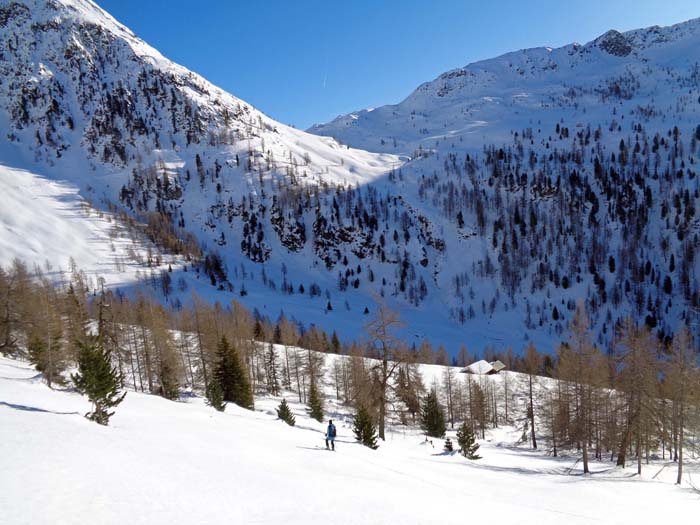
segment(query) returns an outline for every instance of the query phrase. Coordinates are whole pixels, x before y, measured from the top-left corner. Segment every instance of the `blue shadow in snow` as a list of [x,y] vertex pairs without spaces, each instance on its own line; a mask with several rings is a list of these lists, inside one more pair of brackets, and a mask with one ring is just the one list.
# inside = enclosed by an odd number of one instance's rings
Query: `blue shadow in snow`
[[0,401],[0,406],[6,406],[6,407],[21,411],[35,412],[48,413],[59,415],[81,415],[77,412],[61,412],[53,411],[31,406],[9,403]]

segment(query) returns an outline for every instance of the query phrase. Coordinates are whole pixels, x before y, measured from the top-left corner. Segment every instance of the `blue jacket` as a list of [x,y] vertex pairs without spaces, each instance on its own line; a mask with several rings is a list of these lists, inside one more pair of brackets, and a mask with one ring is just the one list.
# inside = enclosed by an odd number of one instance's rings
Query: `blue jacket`
[[326,436],[328,438],[335,438],[336,436],[336,428],[334,424],[329,424],[327,429]]

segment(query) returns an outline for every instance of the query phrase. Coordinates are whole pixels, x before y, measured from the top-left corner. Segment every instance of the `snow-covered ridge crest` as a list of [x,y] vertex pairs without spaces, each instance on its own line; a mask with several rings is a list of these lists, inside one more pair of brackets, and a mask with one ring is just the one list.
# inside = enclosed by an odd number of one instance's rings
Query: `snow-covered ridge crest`
[[154,214],[195,237],[206,252],[202,267],[188,267],[188,275],[212,288],[213,301],[242,300],[273,318],[281,312],[354,338],[374,305],[373,296],[385,297],[408,324],[404,337],[419,345],[425,336],[454,352],[463,341],[476,350],[490,344],[517,350],[533,340],[542,350],[556,347],[578,299],[586,298],[600,346],[610,345],[621,316],[633,315],[666,336],[698,306],[697,265],[692,256],[700,198],[696,196],[700,77],[696,24],[632,35],[610,33],[595,44],[524,50],[455,70],[422,87],[401,104],[360,111],[315,130],[324,137],[288,128],[156,53],[89,2],[32,2],[0,7],[0,128],[10,144],[44,169],[35,172],[71,181],[97,203],[108,200],[135,216]]
[[91,0],[50,0],[46,2],[41,0],[29,0],[25,3],[30,7],[32,14],[37,18],[41,17],[48,21],[52,19],[59,21],[63,19],[71,19],[78,23],[91,23],[99,26],[111,32],[116,36],[122,38],[127,41],[139,56],[149,56],[156,60],[165,61],[164,57],[156,50],[137,37],[130,29],[120,23],[104,10]]
[[[366,127],[363,121],[379,122],[384,111],[401,113],[399,111],[429,112],[458,103],[478,104],[477,97],[517,89],[531,89],[530,84],[544,95],[555,95],[563,83],[589,87],[623,72],[627,67],[642,68],[691,67],[700,57],[697,52],[700,47],[700,17],[666,27],[655,26],[623,32],[611,29],[585,45],[574,43],[557,48],[537,47],[510,52],[494,58],[477,61],[444,73],[418,87],[401,103],[377,108],[372,116],[365,110],[339,116],[331,122],[312,126],[308,131],[335,137],[352,145],[376,151],[392,151],[391,147],[377,147],[374,126]],[[353,127],[362,128],[361,132],[353,133],[348,130]],[[390,126],[385,135],[395,132]]]
[[96,161],[119,168],[126,167],[137,154],[142,157],[155,150],[169,149],[181,154],[191,144],[212,143],[211,135],[231,132],[246,127],[242,134],[250,143],[284,156],[308,157],[308,164],[317,165],[316,173],[328,170],[329,180],[359,181],[358,175],[347,176],[351,170],[371,176],[386,172],[397,160],[359,152],[349,152],[328,139],[319,140],[271,119],[248,104],[167,58],[143,41],[90,0],[29,0],[0,7],[0,32],[6,42],[0,49],[6,59],[0,68],[7,81],[0,83],[0,105],[5,107],[11,122],[8,138],[13,142],[29,143],[35,157],[51,163],[71,150],[84,149]]

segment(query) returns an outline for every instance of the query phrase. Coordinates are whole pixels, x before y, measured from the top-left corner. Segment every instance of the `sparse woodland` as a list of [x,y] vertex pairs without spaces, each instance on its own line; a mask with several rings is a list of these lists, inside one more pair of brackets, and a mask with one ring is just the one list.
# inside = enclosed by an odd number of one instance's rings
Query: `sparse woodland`
[[[0,84],[10,119],[9,142],[25,143],[37,161],[60,168],[63,157],[80,145],[90,170],[125,170],[129,178],[101,202],[142,232],[169,253],[180,254],[217,289],[237,294],[245,302],[253,275],[271,293],[312,297],[336,318],[351,310],[347,298],[380,295],[415,309],[437,299],[444,307],[441,317],[457,326],[472,327],[484,320],[518,318],[509,341],[562,340],[580,299],[589,313],[591,334],[597,346],[610,351],[627,316],[639,320],[668,346],[679,322],[692,326],[700,321],[700,288],[697,273],[698,220],[696,213],[700,192],[697,163],[700,127],[687,119],[700,103],[700,69],[697,64],[675,68],[653,67],[653,82],[642,66],[572,85],[553,81],[527,126],[504,129],[498,141],[466,145],[463,134],[421,142],[405,165],[398,162],[364,180],[340,142],[324,143],[323,155],[297,146],[296,138],[248,105],[173,64],[153,64],[120,45],[120,37],[93,24],[71,21],[32,23],[28,7],[17,3],[1,10],[4,28],[16,43],[3,50],[14,58],[0,65],[6,81]],[[451,122],[434,121],[415,111],[406,116],[407,136],[428,137],[475,117],[467,106]],[[475,73],[463,69],[444,74],[431,84],[436,100],[455,95]],[[617,57],[628,57],[636,41],[613,31],[590,45]],[[311,264],[331,276],[336,286],[321,285],[303,272],[288,273],[287,260]],[[38,45],[58,74],[33,75],[31,57]],[[529,71],[516,71],[524,83],[555,68],[546,61]],[[163,294],[167,298],[184,293],[164,275]],[[584,59],[589,51],[574,45],[570,60]],[[400,147],[400,137],[382,137],[381,146]],[[669,100],[656,99],[657,84],[668,90]],[[521,111],[517,98],[504,103],[511,112]],[[76,39],[66,43],[59,36],[69,28]],[[584,108],[607,110],[591,119]],[[35,38],[17,37],[26,28]]]
[[[290,396],[322,414],[324,399],[332,398],[370,418],[382,440],[388,428],[419,427],[438,437],[467,423],[477,437],[484,438],[487,430],[510,424],[522,429],[523,445],[546,449],[552,454],[580,454],[585,472],[590,457],[609,460],[623,466],[635,462],[640,473],[651,457],[670,458],[681,466],[684,452],[695,458],[700,450],[700,373],[690,331],[684,328],[668,340],[660,340],[643,324],[628,318],[619,328],[612,351],[602,350],[594,344],[584,303],[580,301],[556,354],[540,352],[531,344],[519,358],[511,351],[501,354],[485,348],[483,358],[503,360],[509,371],[493,376],[463,374],[460,367],[434,365],[444,360],[443,349],[434,350],[427,339],[418,347],[409,347],[394,334],[400,323],[397,313],[378,303],[367,325],[367,335],[347,345],[317,329],[301,330],[299,325],[283,317],[273,321],[250,312],[238,303],[209,305],[195,296],[190,306],[179,309],[164,308],[156,299],[143,295],[130,299],[107,291],[90,295],[80,272],[74,269],[70,279],[58,286],[18,262],[0,272],[0,339],[2,354],[30,358],[52,389],[66,385],[66,370],[77,362],[80,348],[91,341],[108,350],[123,388],[150,393],[175,400],[187,389],[211,398],[212,383],[219,392],[211,406],[224,411],[226,400],[252,409],[254,396]],[[451,365],[466,365],[474,358],[464,347]]]

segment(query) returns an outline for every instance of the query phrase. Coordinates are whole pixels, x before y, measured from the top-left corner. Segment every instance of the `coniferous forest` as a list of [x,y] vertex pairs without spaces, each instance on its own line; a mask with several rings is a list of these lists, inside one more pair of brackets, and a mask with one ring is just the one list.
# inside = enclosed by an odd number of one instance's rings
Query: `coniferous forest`
[[[700,95],[700,19],[627,31],[608,30],[582,44],[522,49],[453,69],[412,87],[403,101],[351,112],[301,130],[269,116],[201,76],[160,53],[91,0],[16,0],[0,4],[0,450],[0,522],[151,523],[462,523],[465,519],[514,523],[685,522],[696,510],[700,466]],[[452,63],[430,47],[402,57],[407,39],[430,37],[436,13],[451,47],[478,40],[486,7],[405,4],[382,19],[388,4],[334,6],[274,5],[179,5],[152,19],[188,57],[197,46],[227,59],[221,75],[242,89],[264,71],[256,105],[272,93],[297,101],[297,80],[315,79],[313,57],[324,52],[322,92],[305,85],[323,105],[345,87],[361,92],[380,80],[362,68],[372,55],[347,66],[344,54],[392,51],[391,65],[409,74]],[[210,23],[227,31],[225,49],[210,45],[200,32]],[[174,13],[190,22],[182,35],[166,21]],[[297,49],[299,34],[280,45],[278,38],[298,29],[311,44]],[[122,0],[129,17],[155,8]],[[511,20],[520,5],[500,10],[499,21]],[[326,32],[316,17],[340,20]],[[590,13],[591,5],[570,5],[566,11]],[[511,42],[498,22],[499,47]],[[380,45],[364,35],[381,27]],[[597,18],[615,15],[610,5]],[[422,23],[404,22],[412,12]]]

